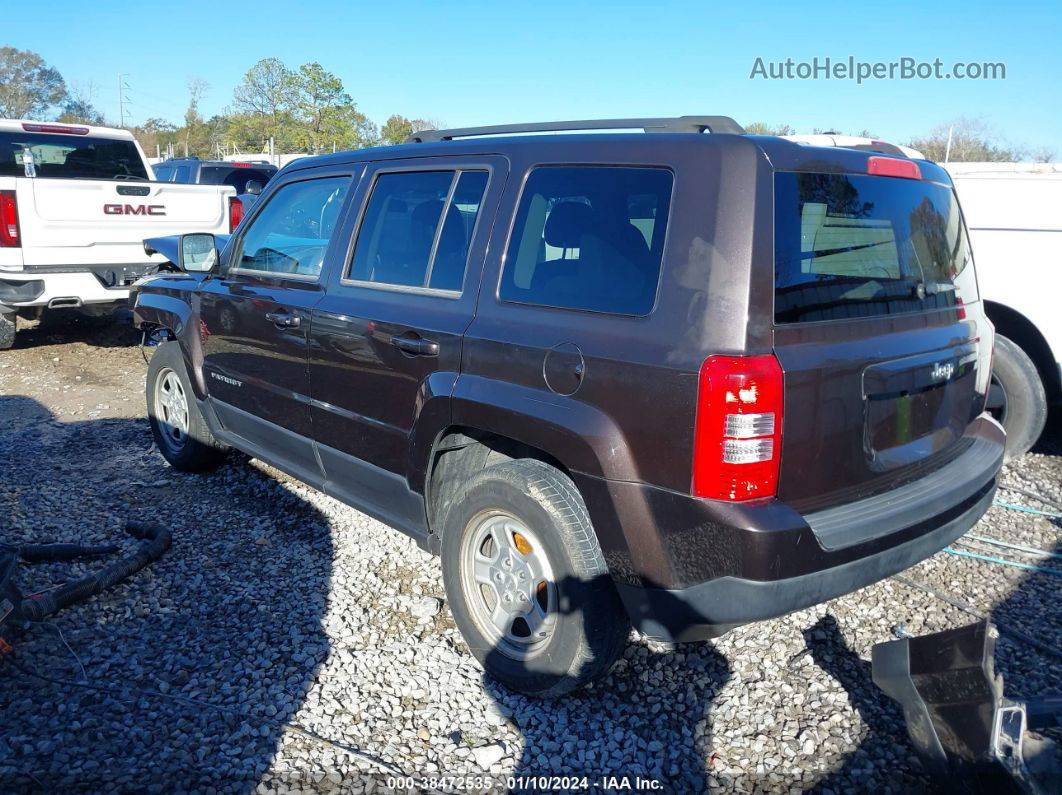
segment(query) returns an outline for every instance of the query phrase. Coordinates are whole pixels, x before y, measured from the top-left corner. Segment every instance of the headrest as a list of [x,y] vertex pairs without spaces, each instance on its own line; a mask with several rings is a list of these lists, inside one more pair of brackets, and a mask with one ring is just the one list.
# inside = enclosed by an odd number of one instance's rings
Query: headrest
[[581,238],[590,232],[593,224],[593,212],[590,206],[580,202],[568,201],[557,204],[553,207],[546,221],[544,231],[544,237],[547,244],[557,248],[579,248]]
[[436,227],[441,217],[444,202],[437,199],[429,199],[418,204],[413,210],[410,218],[411,226],[411,234],[418,245],[430,245],[434,238]]

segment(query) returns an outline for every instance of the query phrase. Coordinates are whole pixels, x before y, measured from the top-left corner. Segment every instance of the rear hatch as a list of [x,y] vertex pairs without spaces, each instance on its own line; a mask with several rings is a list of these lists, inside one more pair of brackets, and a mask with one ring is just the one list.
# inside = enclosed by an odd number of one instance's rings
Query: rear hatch
[[[785,407],[778,497],[805,512],[864,498],[907,483],[952,460],[969,444],[964,431],[983,409],[993,332],[980,311],[973,265],[962,217],[947,175],[932,163],[876,157],[859,158],[862,173],[777,171],[775,175],[775,352],[785,374]],[[874,171],[910,175],[885,176]]]

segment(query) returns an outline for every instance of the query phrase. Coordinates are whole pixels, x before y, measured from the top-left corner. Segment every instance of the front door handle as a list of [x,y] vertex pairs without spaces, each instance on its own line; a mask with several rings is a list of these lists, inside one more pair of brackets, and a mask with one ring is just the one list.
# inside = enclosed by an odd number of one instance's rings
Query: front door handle
[[439,343],[418,337],[413,337],[393,336],[391,339],[391,344],[402,351],[413,355],[434,357],[439,355]]
[[280,313],[270,312],[265,315],[266,319],[272,322],[279,328],[296,328],[300,326],[302,320],[299,316],[286,313]]

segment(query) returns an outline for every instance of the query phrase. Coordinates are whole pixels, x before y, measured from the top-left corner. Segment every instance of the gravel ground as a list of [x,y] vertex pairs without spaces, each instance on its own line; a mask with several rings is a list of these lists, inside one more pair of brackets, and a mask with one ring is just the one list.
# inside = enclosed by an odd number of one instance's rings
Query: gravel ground
[[[98,321],[28,329],[15,350],[0,354],[0,511],[9,518],[0,539],[11,542],[54,540],[106,543],[121,539],[126,518],[158,520],[173,530],[174,546],[159,562],[112,591],[61,613],[15,637],[16,651],[0,663],[0,790],[174,790],[351,792],[386,788],[382,774],[431,775],[491,774],[642,775],[668,781],[667,790],[920,792],[934,789],[906,738],[901,713],[870,682],[869,649],[901,632],[920,634],[970,623],[972,616],[908,583],[912,580],[942,590],[1057,649],[1062,649],[1061,579],[943,553],[896,577],[838,600],[770,622],[740,628],[711,643],[670,648],[636,637],[609,677],[590,689],[548,704],[521,698],[483,679],[444,606],[439,564],[405,537],[261,464],[237,456],[211,477],[171,471],[153,446],[142,406],[144,362],[131,333]],[[1060,659],[1004,634],[996,658],[1010,696],[1062,691]],[[1062,418],[1057,416],[1038,450],[1007,468],[1003,483],[1062,499]],[[973,533],[1057,551],[1062,523],[994,506]],[[49,587],[78,565],[24,566],[18,575],[24,593]],[[1017,492],[1001,492],[1001,499],[1034,505]]]

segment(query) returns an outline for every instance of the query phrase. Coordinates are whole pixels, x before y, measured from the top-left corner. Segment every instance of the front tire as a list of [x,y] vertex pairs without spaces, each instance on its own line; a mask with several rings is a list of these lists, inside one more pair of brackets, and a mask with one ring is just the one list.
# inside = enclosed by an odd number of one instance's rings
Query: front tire
[[1005,460],[1009,462],[1022,455],[1034,445],[1043,431],[1047,416],[1047,402],[1045,390],[1035,365],[1027,355],[1016,343],[1005,337],[997,334],[995,340],[993,370],[988,403],[988,410],[1003,426],[1007,434]]
[[489,674],[513,690],[548,699],[570,691],[606,674],[624,648],[630,632],[630,622],[609,575],[583,500],[571,480],[557,469],[536,460],[520,459],[488,467],[475,474],[460,490],[444,520],[441,551],[444,582],[451,612],[472,653]]
[[225,458],[226,448],[215,439],[199,409],[187,375],[184,359],[178,342],[168,340],[158,347],[149,364],[146,383],[147,410],[153,436],[160,451],[169,464],[179,471],[202,472],[216,468]]

